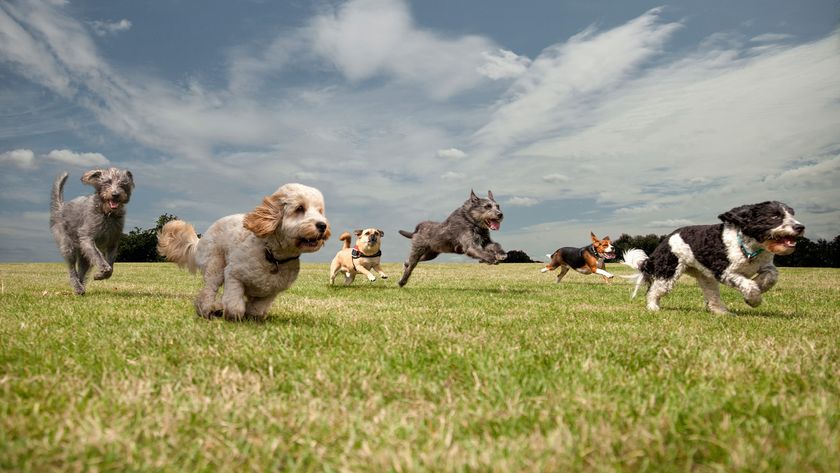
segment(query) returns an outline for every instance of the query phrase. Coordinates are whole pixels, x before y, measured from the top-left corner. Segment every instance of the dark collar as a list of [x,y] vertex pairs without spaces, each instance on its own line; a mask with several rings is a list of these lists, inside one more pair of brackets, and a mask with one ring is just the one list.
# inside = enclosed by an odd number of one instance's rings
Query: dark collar
[[276,274],[279,270],[279,266],[281,265],[300,258],[300,255],[290,257],[278,260],[273,254],[269,248],[265,248],[265,259],[270,263],[274,265],[274,267],[271,271],[272,274]]
[[351,252],[351,255],[352,259],[365,258],[369,258],[380,257],[382,253],[380,249],[377,253],[376,253],[372,255],[367,255],[359,251],[357,247],[354,247]]
[[598,252],[594,246],[594,244],[590,244],[590,245],[581,249],[581,252],[585,251],[589,251],[592,254],[597,258],[605,258],[605,256]]

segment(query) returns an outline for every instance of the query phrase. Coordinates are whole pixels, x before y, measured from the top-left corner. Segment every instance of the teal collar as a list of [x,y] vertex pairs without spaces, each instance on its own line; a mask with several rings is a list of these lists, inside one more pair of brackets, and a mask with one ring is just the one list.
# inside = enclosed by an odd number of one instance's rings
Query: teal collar
[[751,259],[761,254],[764,250],[763,248],[759,248],[755,251],[751,251],[745,244],[740,230],[737,234],[737,241],[744,256]]

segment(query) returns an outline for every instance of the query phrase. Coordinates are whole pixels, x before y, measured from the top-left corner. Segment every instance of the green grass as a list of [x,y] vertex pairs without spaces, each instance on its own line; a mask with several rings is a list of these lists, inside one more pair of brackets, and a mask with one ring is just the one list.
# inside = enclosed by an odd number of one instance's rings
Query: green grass
[[599,277],[569,274],[559,286],[536,265],[420,264],[406,289],[395,287],[401,269],[395,264],[385,265],[392,278],[372,285],[358,279],[353,287],[327,287],[327,264],[305,264],[296,285],[277,299],[266,323],[210,321],[195,317],[191,301],[201,281],[169,264],[117,264],[113,279],[89,283],[87,296],[72,296],[61,264],[2,264],[0,274],[0,469],[11,471],[125,471],[306,470],[329,471],[840,471],[840,314],[840,270],[782,268],[780,281],[757,309],[748,308],[732,289],[723,289],[723,298],[736,316],[713,315],[702,310],[702,296],[691,278],[685,277],[656,314],[645,311],[642,298],[629,300],[629,284],[620,280],[606,286]]

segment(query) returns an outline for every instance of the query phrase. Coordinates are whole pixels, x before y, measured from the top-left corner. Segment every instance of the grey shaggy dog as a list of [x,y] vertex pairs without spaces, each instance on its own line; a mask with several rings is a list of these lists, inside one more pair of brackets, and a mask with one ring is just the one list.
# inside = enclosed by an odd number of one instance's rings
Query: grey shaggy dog
[[78,197],[68,202],[63,200],[63,188],[69,175],[66,171],[57,177],[53,186],[51,200],[50,227],[58,247],[68,266],[70,283],[75,293],[82,296],[85,292],[85,280],[88,270],[95,265],[99,271],[93,276],[95,280],[108,279],[112,274],[119,240],[122,234],[125,218],[125,206],[129,202],[134,185],[133,177],[130,171],[113,168],[87,171],[81,178],[82,182],[95,188],[95,194]]
[[483,263],[494,264],[506,259],[507,255],[500,245],[491,240],[489,230],[499,230],[503,215],[500,206],[494,199],[492,192],[488,191],[488,198],[479,198],[472,190],[470,196],[461,207],[452,212],[443,222],[425,221],[418,224],[413,232],[399,230],[400,234],[412,240],[408,259],[404,264],[404,271],[399,283],[400,288],[405,285],[418,262],[432,260],[442,253],[465,254]]

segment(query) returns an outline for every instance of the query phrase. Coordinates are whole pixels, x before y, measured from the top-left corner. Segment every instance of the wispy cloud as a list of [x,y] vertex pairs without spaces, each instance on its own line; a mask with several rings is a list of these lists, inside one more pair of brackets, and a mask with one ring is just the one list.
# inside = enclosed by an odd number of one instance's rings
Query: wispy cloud
[[114,35],[120,32],[129,30],[132,26],[132,22],[126,19],[122,19],[118,21],[104,21],[96,20],[89,22],[92,29],[96,35],[101,36]]
[[515,206],[530,207],[538,204],[539,200],[533,198],[527,197],[514,196],[508,199],[506,203],[510,206]]

